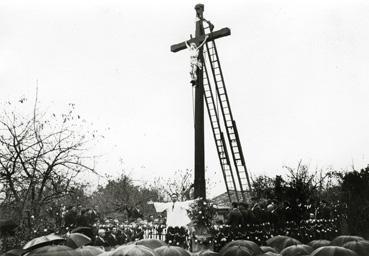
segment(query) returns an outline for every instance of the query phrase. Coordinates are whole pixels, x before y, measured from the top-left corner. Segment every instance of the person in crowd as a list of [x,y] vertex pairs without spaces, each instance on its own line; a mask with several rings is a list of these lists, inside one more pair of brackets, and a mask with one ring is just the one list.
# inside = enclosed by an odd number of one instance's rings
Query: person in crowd
[[108,246],[108,245],[104,238],[105,236],[105,229],[99,229],[97,234],[94,240],[94,245],[97,246]]
[[329,219],[331,216],[331,211],[329,207],[327,202],[324,200],[322,200],[320,204],[318,206],[316,211],[316,215],[318,219]]
[[187,233],[188,226],[191,222],[191,221],[187,213],[187,211],[190,207],[191,204],[195,202],[195,200],[190,200],[179,202],[178,199],[178,195],[175,193],[171,195],[171,202],[164,203],[162,202],[155,202],[149,201],[148,204],[153,204],[157,212],[161,212],[166,211],[167,216],[166,220],[167,232],[166,238],[166,242],[170,244],[176,244],[176,241],[182,243],[182,235],[178,234],[174,231],[176,227],[179,228],[184,227]]
[[77,219],[77,207],[75,206],[70,206],[66,208],[66,212],[64,216],[64,221],[65,227],[72,228],[76,227]]
[[251,209],[251,211],[254,217],[254,224],[258,224],[264,222],[265,218],[264,219],[265,214],[264,213],[263,204],[258,202],[256,203],[255,203]]
[[243,221],[243,225],[245,226],[246,224],[250,224],[251,222],[250,214],[249,213],[249,206],[248,204],[244,202],[240,202],[239,205],[239,209],[242,215]]
[[173,227],[177,226],[180,227],[187,227],[187,226],[191,221],[187,213],[187,211],[192,203],[195,201],[193,200],[189,200],[181,202],[178,201],[178,195],[176,194],[172,194],[171,198],[172,202],[163,203],[161,202],[155,202],[149,201],[148,204],[153,204],[157,212],[161,212],[166,211],[167,216],[166,223],[168,227],[172,226]]
[[244,225],[243,216],[238,206],[237,202],[232,202],[232,208],[229,213],[228,215],[227,224],[231,226],[231,228],[239,228],[243,226]]
[[108,245],[108,246],[112,247],[116,245],[117,245],[117,241],[116,236],[113,231],[112,229],[108,229],[105,234],[105,239],[104,239]]

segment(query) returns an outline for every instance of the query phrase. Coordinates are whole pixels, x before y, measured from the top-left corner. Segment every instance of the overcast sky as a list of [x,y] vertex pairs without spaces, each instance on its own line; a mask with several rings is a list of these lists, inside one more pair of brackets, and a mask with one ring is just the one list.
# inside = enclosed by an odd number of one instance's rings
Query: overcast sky
[[[189,57],[186,51],[171,54],[170,45],[187,39],[194,33],[195,12],[193,8],[198,1],[114,1],[110,0],[98,1],[0,1],[0,101],[34,96],[37,79],[39,90],[39,100],[52,108],[58,109],[75,102],[77,111],[104,133],[106,138],[97,151],[104,154],[98,165],[100,172],[117,175],[122,167],[138,180],[144,181],[159,176],[167,177],[176,171],[193,168],[193,130],[192,89],[189,83]],[[365,1],[298,1],[294,0],[216,1],[205,1],[205,17],[214,23],[216,29],[229,27],[233,35],[218,40],[217,45],[234,116],[237,122],[247,165],[253,177],[263,174],[273,175],[285,172],[282,166],[296,166],[300,158],[313,169],[330,167],[340,170],[352,167],[360,168],[369,164],[369,14],[369,3]],[[206,161],[210,178],[216,185],[211,194],[215,195],[225,190],[208,120],[206,115]],[[97,182],[97,177],[91,177],[91,182]]]

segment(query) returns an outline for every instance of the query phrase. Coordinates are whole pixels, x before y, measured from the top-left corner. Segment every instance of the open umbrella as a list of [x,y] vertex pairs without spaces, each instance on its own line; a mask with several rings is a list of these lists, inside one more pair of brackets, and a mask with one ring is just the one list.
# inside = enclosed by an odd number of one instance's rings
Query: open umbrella
[[66,245],[74,249],[85,245],[90,243],[91,242],[91,238],[81,233],[72,233],[67,237],[66,241],[65,245]]
[[47,235],[35,238],[26,243],[23,247],[23,249],[28,250],[30,250],[47,245],[60,243],[65,240],[63,237],[56,235],[53,233]]
[[220,256],[220,253],[212,251],[213,250],[208,249],[207,250],[203,250],[196,253],[194,254],[197,256]]
[[97,256],[110,256],[112,252],[113,251],[106,251],[102,253]]
[[267,245],[272,247],[276,249],[279,252],[283,250],[285,248],[289,246],[294,245],[301,244],[301,242],[296,239],[293,238],[288,236],[277,235],[267,240],[266,243]]
[[83,246],[83,247],[75,249],[75,252],[77,252],[77,255],[80,256],[96,256],[101,254],[105,252],[102,248],[94,246]]
[[155,249],[155,252],[160,256],[190,256],[190,253],[186,250],[181,247],[176,246],[172,246],[166,245],[168,246],[162,246],[158,248]]
[[311,256],[359,256],[353,251],[342,247],[336,246],[323,246],[313,251],[310,255]]
[[33,250],[28,253],[27,256],[77,256],[76,252],[72,249],[66,246],[60,245],[49,245],[41,247],[40,247]]
[[243,246],[235,245],[236,246],[231,246],[227,248],[220,253],[223,256],[250,256],[254,255],[252,253],[247,247]]
[[314,250],[323,246],[327,246],[330,245],[331,242],[328,240],[320,239],[318,240],[313,240],[308,243],[308,245],[312,247]]
[[1,255],[2,256],[19,256],[23,255],[26,251],[27,250],[21,249],[13,249],[11,250],[10,250]]
[[309,255],[313,250],[313,248],[307,245],[301,244],[299,245],[294,245],[287,247],[282,250],[280,254],[283,256],[296,256]]
[[336,246],[342,246],[346,243],[351,241],[355,241],[366,240],[362,237],[358,236],[342,235],[341,235],[332,240],[331,244],[329,245]]
[[277,253],[271,252],[267,252],[259,255],[257,256],[280,256],[282,255]]
[[162,246],[164,246],[167,244],[164,241],[156,239],[144,239],[140,240],[134,243],[137,245],[143,245],[152,249],[155,249]]
[[368,256],[369,254],[369,241],[365,240],[362,240],[358,241],[354,241],[348,242],[343,245],[343,247],[351,250],[355,252],[360,256]]
[[93,231],[91,227],[78,227],[74,229],[70,232],[73,233],[81,233],[91,238],[94,236]]
[[255,242],[247,240],[235,240],[228,243],[221,249],[220,254],[229,247],[234,246],[242,246],[247,247],[252,256],[253,255],[257,255],[263,253],[263,252],[260,248]]
[[153,250],[145,246],[141,245],[140,245],[130,244],[132,245],[127,245],[119,246],[118,248],[111,252],[110,256],[158,256],[158,254]]
[[270,252],[274,253],[278,253],[276,249],[270,246],[260,246],[260,249],[264,252],[262,253]]

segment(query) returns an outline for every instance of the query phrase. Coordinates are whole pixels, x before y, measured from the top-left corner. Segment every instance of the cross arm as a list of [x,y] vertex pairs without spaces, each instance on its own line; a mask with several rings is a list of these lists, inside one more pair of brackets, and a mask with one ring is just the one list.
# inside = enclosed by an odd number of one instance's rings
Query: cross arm
[[[209,33],[208,36],[209,36],[207,40],[209,41],[213,40],[230,35],[231,33],[230,29],[228,28],[222,28],[222,29]],[[171,46],[171,51],[173,52],[177,52],[187,48],[185,42],[180,42],[182,43],[175,44]],[[202,37],[197,38],[193,38],[188,41],[189,45],[192,42],[201,42],[205,39],[205,35],[200,36]]]

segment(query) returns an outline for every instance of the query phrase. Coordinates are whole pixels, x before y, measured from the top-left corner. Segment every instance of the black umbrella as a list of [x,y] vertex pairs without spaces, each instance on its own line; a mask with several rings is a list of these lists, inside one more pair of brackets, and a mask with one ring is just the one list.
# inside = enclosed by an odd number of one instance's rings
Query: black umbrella
[[223,256],[251,256],[253,255],[247,247],[236,245],[238,246],[231,246],[222,251],[221,254]]
[[114,256],[138,256],[136,255],[143,256],[157,256],[158,254],[153,250],[145,246],[141,245],[138,245],[133,244],[129,245],[125,245],[121,246],[114,250],[108,253],[109,255]]
[[289,246],[294,245],[301,244],[301,242],[291,237],[287,236],[277,235],[279,236],[275,236],[267,240],[266,243],[267,245],[272,247],[276,249],[280,252],[281,251],[285,248]]
[[285,248],[279,253],[283,256],[296,256],[309,255],[313,250],[313,248],[307,245],[301,244],[299,245],[293,245]]
[[91,238],[81,233],[72,233],[67,237],[66,241],[65,245],[66,245],[74,249],[75,249],[82,246],[90,243],[91,242]]
[[221,249],[220,254],[229,247],[234,246],[243,246],[247,248],[252,255],[257,255],[263,253],[263,252],[260,248],[255,242],[248,240],[235,240],[228,243]]
[[52,244],[56,244],[60,243],[65,240],[64,238],[54,234],[55,233],[52,233],[48,235],[35,238],[26,243],[23,247],[23,249],[28,250],[32,250],[43,246]]
[[78,227],[74,229],[70,232],[73,233],[81,233],[91,238],[93,238],[94,234],[93,235],[93,231],[91,227]]
[[175,246],[162,246],[160,247],[155,249],[154,251],[160,256],[190,256],[190,253],[186,250],[181,247]]
[[310,255],[313,256],[359,256],[353,251],[342,247],[336,246],[323,246],[313,251]]
[[152,249],[155,249],[162,246],[164,246],[167,244],[164,241],[156,239],[141,239],[143,240],[138,240],[138,241],[134,243],[137,245],[143,245]]
[[358,236],[342,235],[337,237],[333,240],[332,241],[330,245],[335,246],[342,246],[346,243],[351,241],[355,241],[366,240],[362,237]]
[[77,252],[77,255],[80,256],[96,256],[101,254],[105,252],[102,248],[94,246],[85,246],[75,249],[75,252]]
[[23,255],[26,251],[27,250],[21,249],[13,249],[11,250],[10,250],[1,255],[2,256],[19,256]]
[[277,253],[276,253],[269,251],[270,252],[266,252],[262,254],[258,255],[259,256],[281,256],[281,254]]
[[318,240],[314,240],[309,242],[308,245],[312,247],[314,250],[323,246],[327,246],[330,245],[331,242],[328,240],[320,239]]
[[351,250],[356,252],[359,256],[368,256],[369,254],[369,241],[363,240],[359,240],[361,241],[353,241],[345,243],[343,246],[344,247]]
[[267,252],[278,253],[276,249],[272,247],[268,246],[260,246],[260,249],[265,253]]
[[221,256],[220,253],[215,252],[211,250],[207,249],[208,250],[203,250],[196,253],[193,255],[200,256]]
[[47,245],[49,246],[45,246],[38,248],[37,248],[28,253],[27,256],[77,256],[78,254],[72,249],[66,246],[60,245]]

